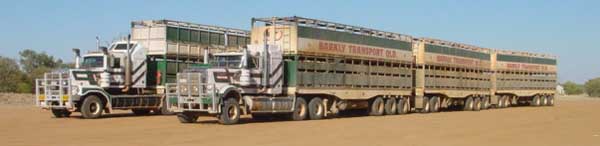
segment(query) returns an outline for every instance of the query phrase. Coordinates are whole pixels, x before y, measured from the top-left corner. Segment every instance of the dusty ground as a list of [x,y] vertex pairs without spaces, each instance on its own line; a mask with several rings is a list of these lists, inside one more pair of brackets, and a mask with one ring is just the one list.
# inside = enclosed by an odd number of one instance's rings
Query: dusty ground
[[174,116],[132,116],[128,113],[117,114],[107,118],[91,120],[80,119],[78,114],[71,118],[63,119],[52,118],[50,112],[29,106],[0,105],[0,145],[100,145],[104,146],[131,145],[237,145],[281,146],[286,145],[308,146],[325,145],[330,146],[341,145],[345,146],[352,145],[368,146],[373,145],[408,145],[412,146],[429,145],[458,145],[462,146],[475,145],[496,145],[500,146],[513,145],[543,146],[558,145],[600,145],[600,100],[580,97],[564,97],[559,99],[556,107],[523,107],[472,112],[446,112],[431,114],[414,114],[398,116],[340,118],[315,121],[307,121],[291,122],[287,121],[271,122],[257,122],[245,118],[244,124],[229,126],[215,124],[214,118],[201,118],[202,123],[190,124],[180,124]]

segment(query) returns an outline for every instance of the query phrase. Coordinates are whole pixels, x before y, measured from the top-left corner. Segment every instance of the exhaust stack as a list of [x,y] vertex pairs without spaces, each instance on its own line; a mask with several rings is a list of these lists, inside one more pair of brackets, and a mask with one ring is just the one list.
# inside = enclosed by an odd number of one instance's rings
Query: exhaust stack
[[126,92],[128,92],[131,86],[131,70],[132,72],[131,63],[131,58],[130,45],[131,35],[128,35],[127,38],[126,50],[125,65],[125,88],[121,91]]
[[80,49],[78,48],[73,48],[72,51],[74,52],[75,56],[75,68],[78,69],[80,68],[80,60],[81,56],[80,55]]

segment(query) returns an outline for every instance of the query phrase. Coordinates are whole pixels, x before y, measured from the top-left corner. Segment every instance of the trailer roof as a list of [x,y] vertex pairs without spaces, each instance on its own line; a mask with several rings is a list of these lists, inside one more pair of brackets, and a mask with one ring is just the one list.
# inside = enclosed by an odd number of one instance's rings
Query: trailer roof
[[557,59],[557,56],[552,55],[548,54],[540,53],[534,53],[521,51],[503,50],[499,49],[495,49],[495,50],[498,54],[507,55],[519,56],[530,57],[544,58],[551,59]]
[[403,41],[412,42],[413,36],[396,33],[367,28],[364,27],[348,25],[339,23],[320,20],[295,16],[291,17],[280,17],[258,18],[252,18],[252,26],[256,22],[262,22],[268,25],[293,25],[309,27],[321,29],[337,31],[363,35],[389,39],[394,40],[398,40]]
[[187,22],[178,21],[172,20],[168,20],[164,19],[162,20],[145,20],[133,21],[131,22],[131,26],[132,28],[139,27],[158,27],[165,26],[170,27],[187,28],[191,29],[207,31],[212,32],[218,32],[222,33],[233,34],[243,36],[250,36],[250,31],[232,28],[210,25],[198,24]]
[[425,42],[425,43],[448,47],[457,48],[475,51],[485,53],[491,53],[491,49],[485,48],[467,44],[455,42],[447,41],[438,39],[430,38],[422,37],[424,38],[420,38],[417,40],[421,40]]

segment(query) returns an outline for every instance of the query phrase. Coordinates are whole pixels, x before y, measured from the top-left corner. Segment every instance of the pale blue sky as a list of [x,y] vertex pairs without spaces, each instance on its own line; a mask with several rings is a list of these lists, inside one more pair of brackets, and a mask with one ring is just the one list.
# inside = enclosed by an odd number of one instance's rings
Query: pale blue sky
[[109,0],[97,1],[62,1],[58,0],[46,1],[30,1],[26,0],[12,1],[1,0],[0,5],[0,54],[17,59],[18,51],[27,48],[46,52],[67,61],[72,61],[71,48],[93,49],[95,45],[95,35],[104,40],[111,40],[117,36],[129,33],[129,21],[147,19],[169,19],[247,29],[250,27],[250,18],[255,17],[286,16],[296,15],[373,28],[421,37],[430,37],[459,42],[485,47],[548,53],[559,55],[559,81],[572,80],[582,83],[589,79],[600,76],[600,46],[600,8],[600,1],[570,1],[548,0],[530,1],[516,0],[482,1],[469,0],[427,1],[420,0],[410,1],[378,1],[374,0],[364,1],[285,1],[281,0],[265,1],[258,0],[246,1],[213,0],[207,1],[156,1],[152,0],[142,1]]

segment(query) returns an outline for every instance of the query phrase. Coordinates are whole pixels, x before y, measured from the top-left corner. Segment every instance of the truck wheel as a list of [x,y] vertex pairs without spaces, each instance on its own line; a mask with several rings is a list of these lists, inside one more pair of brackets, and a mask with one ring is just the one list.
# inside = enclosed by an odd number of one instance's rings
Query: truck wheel
[[199,116],[187,113],[180,113],[176,115],[178,116],[177,117],[181,124],[182,123],[193,123],[197,121],[198,117]]
[[227,99],[226,99],[223,105],[221,113],[219,116],[219,121],[221,124],[228,125],[234,124],[238,123],[238,122],[240,118],[240,108],[238,102],[235,98],[229,98]]
[[467,97],[464,102],[463,109],[465,111],[469,111],[473,110],[474,103],[472,102],[474,102],[472,97]]
[[291,114],[290,119],[296,121],[298,121],[306,119],[307,113],[307,106],[306,101],[302,98],[297,96],[295,105],[294,110]]
[[547,98],[546,97],[548,96],[541,96],[540,99],[540,104],[541,102],[540,106],[545,106],[549,103],[547,103]]
[[131,109],[134,114],[137,115],[145,115],[149,114],[151,110],[149,109]]
[[533,106],[539,106],[541,101],[540,100],[540,96],[537,96],[537,95],[533,97],[531,104]]
[[485,96],[487,97],[483,97],[481,101],[481,109],[483,110],[487,110],[490,106],[490,102],[489,97]]
[[84,99],[84,100],[81,106],[81,113],[83,118],[89,119],[93,119],[98,118],[102,115],[104,107],[103,103],[102,102],[98,97],[99,96],[91,95]]
[[435,112],[439,112],[440,106],[440,98],[436,96],[432,97],[429,101],[430,101],[430,112],[435,113]]
[[397,113],[400,114],[408,114],[410,110],[410,105],[407,99],[409,98],[401,98],[397,100],[397,111],[398,109]]
[[421,110],[420,109],[420,113],[429,113],[431,109],[430,98],[428,97],[423,97],[423,106]]
[[479,97],[475,97],[474,99],[473,97],[473,111],[480,111],[481,109],[481,101]]
[[71,112],[67,110],[63,109],[53,109],[51,110],[53,114],[56,118],[58,118],[69,117],[71,114]]
[[498,104],[497,102],[496,108],[504,108],[504,100],[505,96],[500,96],[498,99]]
[[385,107],[383,99],[381,97],[377,97],[370,103],[368,112],[370,116],[379,116],[383,115],[384,111],[385,111]]
[[324,106],[323,106],[321,98],[317,97],[315,97],[311,99],[308,105],[309,117],[312,120],[318,120],[323,118],[325,110],[324,111]]
[[548,100],[547,105],[548,106],[554,106],[554,96],[547,96],[548,99],[546,100]]
[[505,98],[504,99],[504,103],[505,101],[504,106],[506,108],[513,106],[511,104],[511,100],[512,98],[508,96]]
[[388,98],[387,100],[386,98],[385,105],[385,114],[388,115],[395,115],[397,113],[397,109],[396,100],[395,98]]

